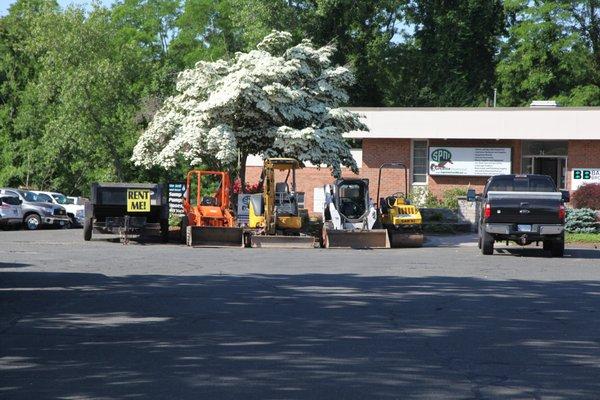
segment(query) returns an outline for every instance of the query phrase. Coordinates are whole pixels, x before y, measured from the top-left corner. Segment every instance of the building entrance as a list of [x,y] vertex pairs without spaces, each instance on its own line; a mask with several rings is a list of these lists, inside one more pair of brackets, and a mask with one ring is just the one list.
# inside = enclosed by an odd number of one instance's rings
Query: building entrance
[[552,178],[560,189],[565,189],[566,183],[566,178],[567,148],[568,146],[566,141],[524,141],[522,148],[522,172],[524,173],[548,175]]

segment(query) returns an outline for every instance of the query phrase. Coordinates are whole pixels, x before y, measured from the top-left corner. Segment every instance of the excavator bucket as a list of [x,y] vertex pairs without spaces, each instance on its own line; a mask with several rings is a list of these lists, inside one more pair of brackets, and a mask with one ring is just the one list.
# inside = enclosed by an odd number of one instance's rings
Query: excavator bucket
[[325,248],[342,248],[365,249],[375,249],[390,248],[390,243],[387,230],[383,229],[361,230],[330,230],[324,229],[323,233],[324,237],[323,243]]
[[276,235],[252,235],[250,238],[251,247],[256,248],[314,248],[315,240],[314,236],[298,236]]
[[195,247],[200,247],[204,246],[209,247],[221,247],[225,246],[230,247],[243,247],[243,228],[233,227],[221,227],[199,226],[188,226],[186,238],[187,245]]
[[414,232],[405,232],[389,231],[390,240],[391,248],[400,248],[423,247],[424,237],[422,233]]

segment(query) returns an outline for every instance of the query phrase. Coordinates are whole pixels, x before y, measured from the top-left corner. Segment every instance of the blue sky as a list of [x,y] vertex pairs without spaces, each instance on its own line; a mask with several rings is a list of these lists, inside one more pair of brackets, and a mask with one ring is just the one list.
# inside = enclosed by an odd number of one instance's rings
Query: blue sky
[[[65,7],[71,4],[84,5],[88,5],[93,1],[87,0],[57,0],[61,7]],[[11,4],[15,3],[16,0],[0,0],[0,15],[6,15]],[[100,0],[101,3],[107,6],[111,5],[116,0]]]

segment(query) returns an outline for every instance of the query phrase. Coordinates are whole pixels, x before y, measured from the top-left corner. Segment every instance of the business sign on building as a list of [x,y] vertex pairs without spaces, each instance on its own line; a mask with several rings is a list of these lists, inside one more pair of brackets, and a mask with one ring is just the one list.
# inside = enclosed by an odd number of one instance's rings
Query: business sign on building
[[172,215],[183,216],[184,214],[183,202],[185,195],[186,186],[185,183],[169,183],[168,187],[169,187],[168,197],[169,213]]
[[571,181],[571,190],[577,190],[581,186],[585,184],[592,184],[590,183],[600,184],[600,169],[591,169],[575,168],[572,170]]
[[239,223],[243,224],[247,224],[249,220],[249,210],[250,204],[251,194],[240,193],[238,194],[237,213],[237,219]]
[[501,174],[511,174],[511,148],[483,147],[429,147],[429,175],[435,175],[462,176],[491,176]]

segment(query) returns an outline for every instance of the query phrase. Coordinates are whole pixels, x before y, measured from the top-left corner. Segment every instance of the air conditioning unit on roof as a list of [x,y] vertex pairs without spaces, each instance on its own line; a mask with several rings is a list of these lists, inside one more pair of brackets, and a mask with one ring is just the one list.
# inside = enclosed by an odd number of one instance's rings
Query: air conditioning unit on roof
[[555,108],[559,107],[559,104],[554,100],[536,100],[531,102],[530,107],[531,108]]

